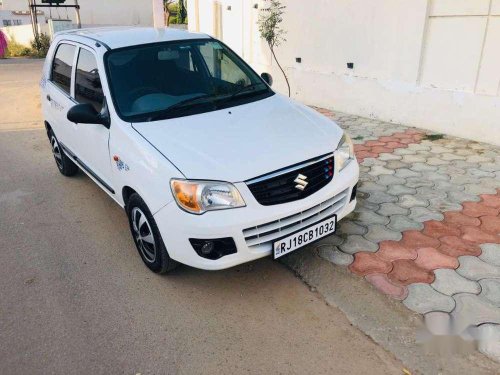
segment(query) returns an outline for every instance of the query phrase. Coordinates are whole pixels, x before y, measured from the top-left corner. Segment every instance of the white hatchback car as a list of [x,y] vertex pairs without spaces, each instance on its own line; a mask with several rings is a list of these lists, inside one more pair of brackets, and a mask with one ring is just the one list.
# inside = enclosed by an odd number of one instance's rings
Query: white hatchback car
[[165,273],[180,263],[208,270],[222,269],[270,255],[277,258],[334,232],[337,221],[355,209],[359,169],[350,139],[335,123],[311,109],[271,90],[271,76],[265,73],[260,76],[224,44],[204,34],[168,29],[140,28],[102,28],[62,32],[55,37],[47,56],[40,85],[46,129],[57,165],[62,175],[71,176],[81,169],[126,210],[135,244],[145,264],[154,272]]

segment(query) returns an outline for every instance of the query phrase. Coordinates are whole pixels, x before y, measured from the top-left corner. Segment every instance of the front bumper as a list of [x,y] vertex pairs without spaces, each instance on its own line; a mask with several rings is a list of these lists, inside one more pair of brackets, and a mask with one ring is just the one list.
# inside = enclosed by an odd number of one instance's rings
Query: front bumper
[[[246,203],[246,207],[208,212],[202,215],[194,215],[181,210],[174,201],[164,207],[154,215],[157,224],[170,257],[178,262],[201,269],[210,270],[220,270],[260,258],[271,255],[273,239],[308,226],[310,222],[320,220],[323,216],[329,216],[333,213],[337,215],[338,221],[355,209],[356,200],[350,201],[351,193],[359,178],[359,166],[355,159],[341,172],[337,171],[329,184],[309,197],[289,203],[269,206],[263,206],[257,202],[245,183],[235,183]],[[216,260],[211,260],[200,257],[195,251],[189,242],[189,238],[217,239],[216,238],[232,237],[236,243],[237,253],[225,256]],[[281,220],[289,226],[291,222],[296,224],[283,230],[284,232],[275,232]]]

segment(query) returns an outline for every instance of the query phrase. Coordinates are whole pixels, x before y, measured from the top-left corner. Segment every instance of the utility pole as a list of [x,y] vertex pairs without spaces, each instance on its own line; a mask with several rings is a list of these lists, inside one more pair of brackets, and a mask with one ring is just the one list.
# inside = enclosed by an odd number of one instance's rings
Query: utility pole
[[78,3],[78,0],[74,0],[75,2],[76,19],[77,23],[77,28],[80,29],[81,29],[80,9],[80,7]]
[[33,34],[35,38],[35,40],[38,40],[38,29],[37,20],[36,9],[34,5],[31,3],[36,0],[28,0],[28,4],[32,26]]

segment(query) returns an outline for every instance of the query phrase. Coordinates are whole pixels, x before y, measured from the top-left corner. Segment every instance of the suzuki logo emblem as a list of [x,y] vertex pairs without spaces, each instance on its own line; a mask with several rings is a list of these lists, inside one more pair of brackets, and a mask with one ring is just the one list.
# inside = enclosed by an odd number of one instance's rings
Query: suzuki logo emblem
[[301,174],[299,174],[294,181],[296,184],[295,188],[302,191],[305,189],[308,184],[307,180],[307,176],[305,176]]

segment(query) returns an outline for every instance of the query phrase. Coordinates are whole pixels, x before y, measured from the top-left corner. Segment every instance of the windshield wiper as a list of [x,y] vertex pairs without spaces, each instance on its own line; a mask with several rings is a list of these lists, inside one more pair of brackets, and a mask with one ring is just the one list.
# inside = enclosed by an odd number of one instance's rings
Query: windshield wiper
[[202,95],[185,99],[178,102],[172,105],[165,109],[155,113],[155,114],[149,117],[147,121],[152,122],[150,121],[155,121],[161,119],[171,113],[178,109],[197,102],[201,100],[202,99],[206,99],[213,96],[214,95],[208,94],[204,94]]
[[[247,91],[254,91],[256,87],[260,85],[264,85],[263,83],[259,82],[257,83],[255,83],[241,87],[229,96],[221,100],[218,104],[222,104],[232,100],[234,98],[238,95],[243,93]],[[258,91],[262,91],[264,90],[260,90]]]

